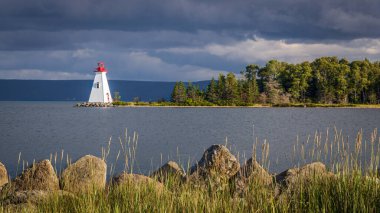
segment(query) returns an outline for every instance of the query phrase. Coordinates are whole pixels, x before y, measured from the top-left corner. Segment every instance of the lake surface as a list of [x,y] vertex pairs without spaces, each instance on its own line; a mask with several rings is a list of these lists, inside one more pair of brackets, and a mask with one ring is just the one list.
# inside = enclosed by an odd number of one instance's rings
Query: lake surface
[[[108,164],[115,163],[120,146],[119,137],[124,140],[126,129],[131,137],[134,131],[138,133],[138,144],[136,154],[135,172],[147,174],[169,160],[179,161],[185,167],[194,163],[200,158],[204,150],[213,144],[227,144],[233,153],[239,156],[242,162],[252,154],[253,143],[257,137],[259,145],[265,140],[270,143],[269,157],[270,163],[269,168],[271,172],[279,172],[295,164],[292,160],[294,145],[298,139],[299,143],[305,143],[310,135],[312,141],[316,130],[325,136],[327,128],[332,138],[334,127],[339,130],[353,143],[358,131],[363,130],[363,138],[369,142],[371,132],[380,126],[380,109],[316,108],[142,108],[73,108],[74,102],[0,102],[0,161],[5,164],[11,176],[15,176],[16,172],[21,170],[23,160],[30,163],[34,160],[49,159],[51,154],[58,153],[56,166],[58,171],[65,166],[67,153],[73,161],[86,154],[102,156],[102,147],[107,147],[111,136],[111,151],[107,158]],[[124,169],[123,157],[119,156],[115,170],[117,174]],[[64,150],[64,159],[60,162],[62,150]],[[21,152],[21,163],[17,162]]]

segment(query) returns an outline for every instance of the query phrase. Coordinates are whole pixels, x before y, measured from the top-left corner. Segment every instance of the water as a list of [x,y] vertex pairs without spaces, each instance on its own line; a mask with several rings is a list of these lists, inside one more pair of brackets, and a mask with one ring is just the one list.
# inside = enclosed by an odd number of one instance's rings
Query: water
[[[330,135],[334,127],[341,131],[353,141],[358,131],[363,130],[364,138],[368,141],[372,131],[380,126],[380,109],[310,108],[77,108],[73,107],[74,102],[0,102],[0,161],[6,165],[11,176],[15,176],[16,172],[21,170],[23,160],[30,163],[34,160],[49,159],[51,154],[58,153],[57,170],[61,170],[65,165],[67,154],[74,160],[86,154],[101,156],[101,148],[107,146],[111,136],[111,150],[108,160],[109,164],[115,161],[120,146],[118,137],[124,137],[127,127],[129,136],[135,131],[139,134],[136,158],[137,162],[134,172],[146,174],[155,169],[168,160],[180,161],[185,167],[199,159],[206,148],[213,144],[228,144],[234,154],[239,154],[241,159],[251,156],[253,143],[256,137],[261,144],[266,138],[270,145],[270,172],[280,172],[292,165],[293,145],[299,136],[299,142],[305,142],[309,135],[313,136],[316,130],[325,133],[329,127]],[[122,171],[123,163],[120,159],[116,166],[116,173]],[[64,150],[64,161],[60,163],[61,150]],[[17,167],[19,154],[21,152],[21,163]]]

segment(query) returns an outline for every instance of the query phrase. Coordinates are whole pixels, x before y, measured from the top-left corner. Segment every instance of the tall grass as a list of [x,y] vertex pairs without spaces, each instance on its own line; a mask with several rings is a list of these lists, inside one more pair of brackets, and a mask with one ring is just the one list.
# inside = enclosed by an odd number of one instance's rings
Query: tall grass
[[[165,190],[158,190],[153,184],[136,184],[131,182],[119,187],[107,186],[106,190],[96,190],[92,192],[73,196],[53,196],[38,205],[36,211],[41,212],[380,212],[380,183],[379,179],[380,139],[376,128],[372,133],[369,141],[363,140],[363,132],[359,131],[353,143],[339,131],[335,127],[332,132],[328,130],[323,134],[319,131],[302,143],[298,138],[293,147],[292,164],[299,166],[310,162],[321,161],[325,163],[334,176],[330,178],[319,176],[312,177],[309,181],[296,183],[292,190],[282,189],[282,193],[278,194],[279,185],[274,183],[269,186],[265,186],[254,180],[250,181],[248,188],[243,194],[237,195],[232,181],[223,188],[214,189],[211,182],[200,186],[196,186],[188,182],[183,183],[175,177],[168,177],[165,183]],[[138,137],[136,133],[128,135],[127,130],[125,135],[119,139],[120,149],[113,164],[109,156],[112,139],[108,143],[106,148],[102,149],[102,157],[107,163],[109,167],[109,175],[113,176],[118,162],[124,163],[124,170],[130,173],[134,172],[136,150],[138,143]],[[270,165],[269,156],[269,143],[265,141],[260,145],[256,139],[252,149],[252,157],[268,169]],[[0,205],[0,212],[4,212],[5,208]],[[51,157],[56,162],[57,154]],[[61,156],[61,165],[64,154],[62,150]],[[70,163],[68,156],[66,161]]]

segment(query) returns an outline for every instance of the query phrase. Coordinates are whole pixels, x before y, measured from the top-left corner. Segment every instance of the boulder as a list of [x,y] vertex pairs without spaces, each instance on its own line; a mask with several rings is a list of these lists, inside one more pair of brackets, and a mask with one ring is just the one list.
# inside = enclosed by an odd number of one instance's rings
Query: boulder
[[35,207],[42,202],[48,199],[53,196],[71,196],[73,195],[69,193],[64,191],[58,190],[60,191],[50,191],[34,190],[31,190],[27,191],[17,191],[7,196],[2,202],[2,204],[5,208],[6,212],[25,212],[26,209],[28,213],[29,212],[32,212],[38,209]]
[[168,181],[169,180],[173,181],[182,182],[186,179],[186,176],[184,171],[177,163],[173,161],[169,161],[157,170],[150,175],[150,177],[157,179],[159,182],[164,183]]
[[294,168],[286,170],[275,177],[276,181],[276,182],[282,186],[289,186],[300,183],[309,182],[313,179],[322,177],[325,178],[333,177],[335,175],[330,172],[327,171],[326,167],[323,163],[319,162],[315,162],[308,164],[300,168]]
[[196,183],[209,183],[215,187],[219,187],[227,183],[229,179],[235,175],[240,169],[240,165],[235,156],[231,154],[229,150],[225,146],[221,145],[211,145],[204,153],[201,159],[197,164],[192,167],[190,172],[189,181]]
[[2,187],[2,186],[8,183],[8,176],[7,171],[4,165],[0,162],[0,191]]
[[19,204],[26,203],[37,204],[45,200],[51,196],[57,195],[58,196],[73,196],[68,192],[66,192],[61,190],[53,191],[33,190],[30,190],[26,191],[17,191],[9,195],[3,200],[3,204],[7,205],[12,204]]
[[241,168],[240,170],[235,176],[232,180],[235,187],[236,192],[241,195],[242,194],[248,190],[249,186],[249,184],[258,184],[264,186],[271,186],[273,182],[273,178],[257,161],[250,158]]
[[86,155],[67,167],[62,173],[61,182],[62,189],[70,192],[77,193],[81,193],[88,192],[94,190],[101,190],[105,189],[106,181],[107,164],[101,159],[97,157],[90,155]]
[[42,160],[41,162],[35,163],[28,168],[22,172],[22,174],[16,177],[12,182],[12,186],[16,191],[33,190],[59,190],[59,182],[57,176],[51,163],[49,160]]
[[161,193],[164,189],[164,185],[161,183],[149,177],[143,175],[126,173],[127,172],[123,172],[112,179],[112,185],[117,187],[122,186],[138,186],[136,187],[146,186],[147,188],[151,187],[157,192]]

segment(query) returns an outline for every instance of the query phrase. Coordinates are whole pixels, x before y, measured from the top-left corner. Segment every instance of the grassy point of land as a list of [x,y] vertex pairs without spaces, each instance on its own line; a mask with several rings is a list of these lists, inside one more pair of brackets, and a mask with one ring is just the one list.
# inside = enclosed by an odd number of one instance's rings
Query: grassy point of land
[[380,104],[330,104],[310,103],[297,103],[275,104],[254,104],[246,106],[241,105],[243,106],[235,105],[236,106],[220,105],[211,104],[203,105],[179,105],[175,103],[171,102],[129,102],[120,101],[112,103],[114,106],[123,107],[176,107],[191,108],[195,107],[206,108],[257,108],[280,107],[289,107],[312,108],[380,108]]

